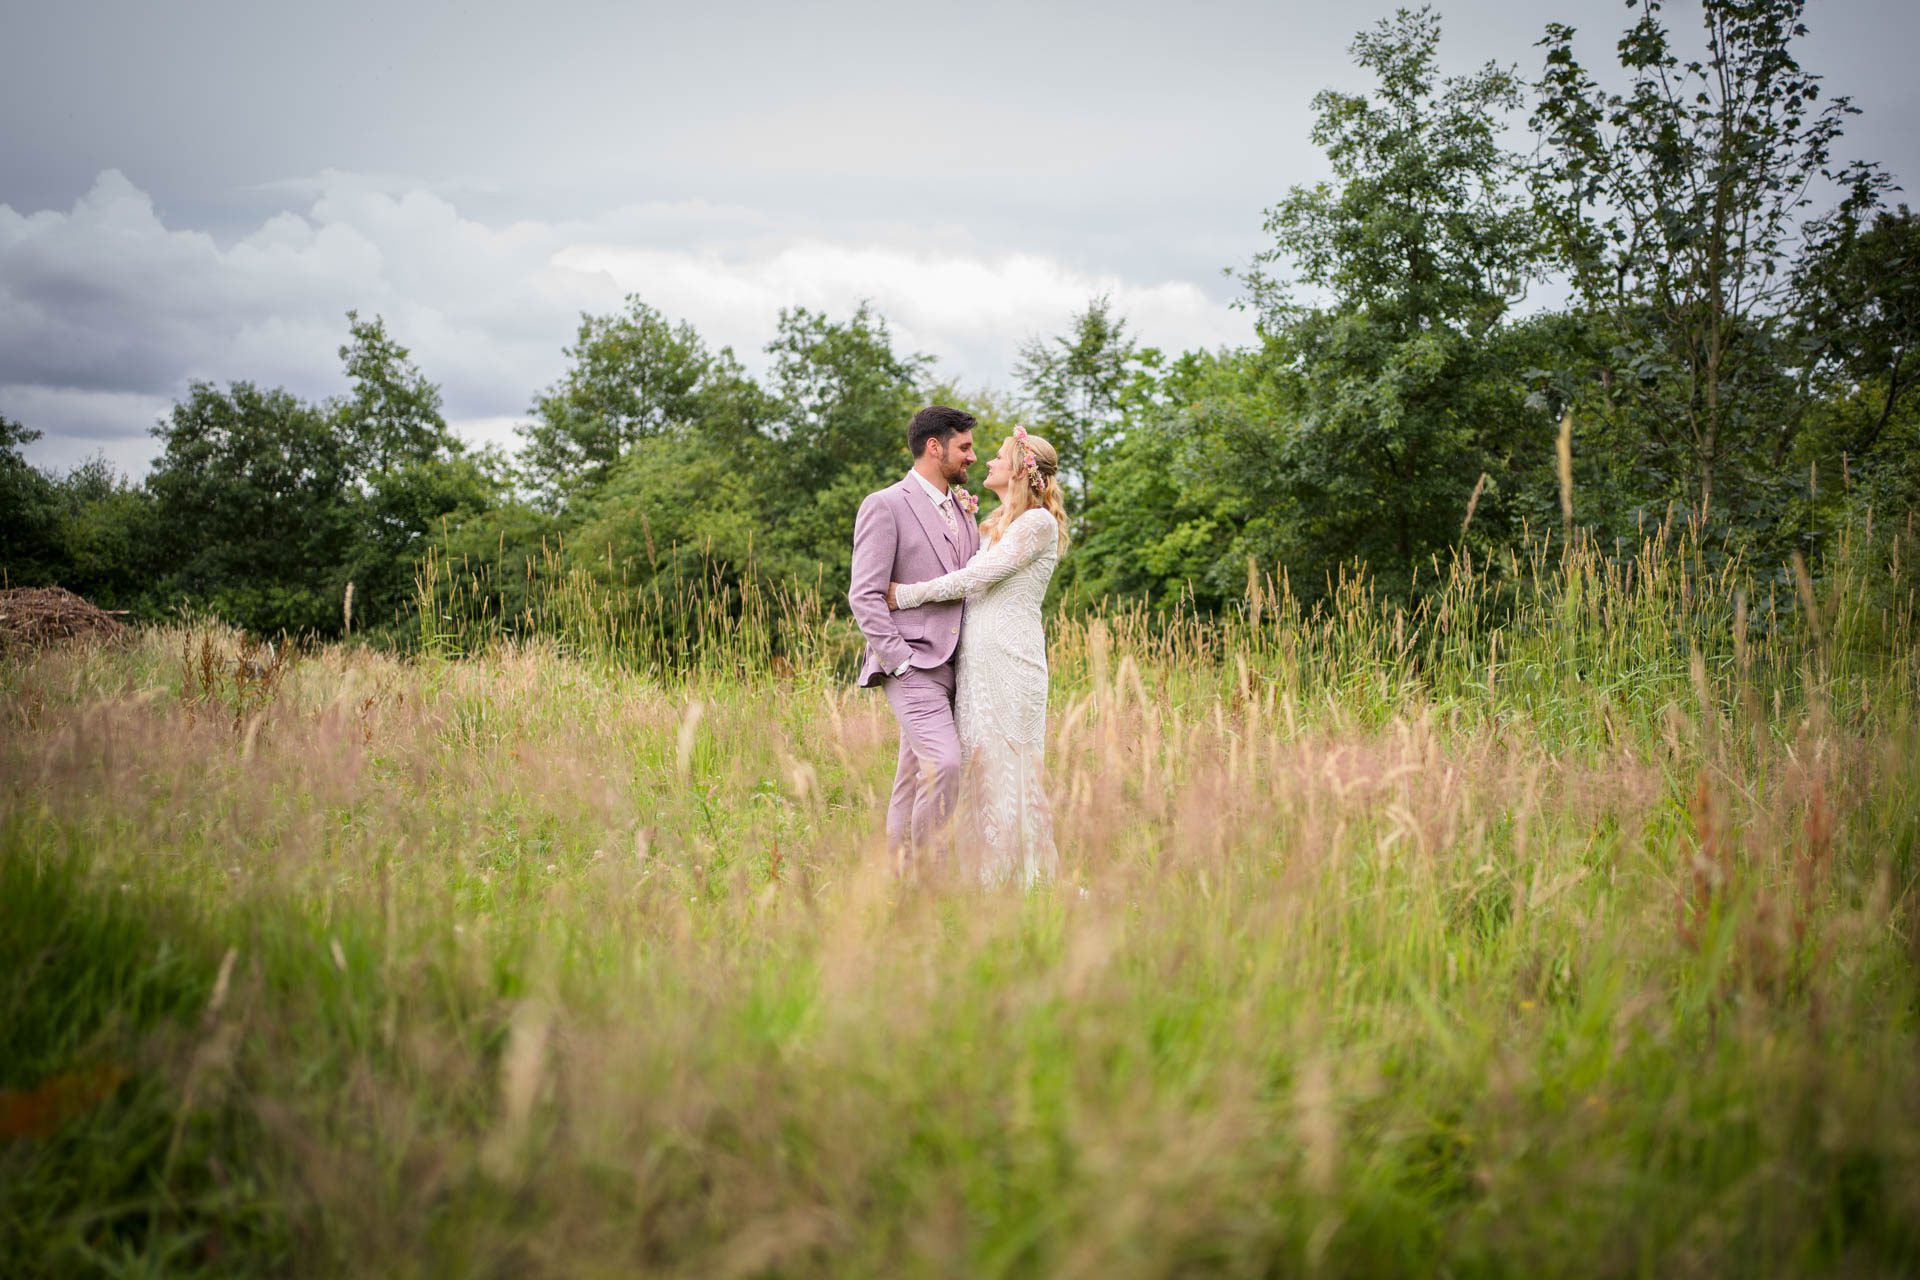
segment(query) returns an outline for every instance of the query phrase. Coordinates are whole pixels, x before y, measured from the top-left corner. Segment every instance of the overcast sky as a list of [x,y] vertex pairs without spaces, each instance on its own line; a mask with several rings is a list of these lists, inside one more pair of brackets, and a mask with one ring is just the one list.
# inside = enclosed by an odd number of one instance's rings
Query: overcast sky
[[[1309,138],[1311,97],[1323,87],[1366,88],[1345,51],[1355,31],[1392,12],[1393,3],[902,3],[436,3],[0,0],[0,412],[45,432],[28,457],[59,470],[96,453],[139,475],[157,451],[149,429],[191,379],[252,380],[316,397],[337,392],[345,310],[379,313],[445,392],[449,416],[467,437],[507,443],[535,392],[558,377],[580,311],[611,311],[632,291],[760,367],[781,306],[808,305],[841,316],[866,297],[893,323],[899,348],[935,354],[940,375],[969,386],[1007,386],[1015,347],[1030,334],[1058,332],[1091,295],[1110,292],[1142,340],[1173,349],[1244,342],[1251,330],[1227,276],[1262,247],[1261,210],[1325,169]],[[1801,62],[1862,108],[1844,150],[1883,162],[1904,185],[1920,173],[1920,92],[1911,64],[1920,33],[1915,0],[1813,0]],[[1541,26],[1555,18],[1579,27],[1587,61],[1604,65],[1628,14],[1619,0],[1444,0],[1442,62],[1449,73],[1494,60],[1536,74]],[[1691,40],[1698,5],[1680,0],[1667,9],[1673,26]]]

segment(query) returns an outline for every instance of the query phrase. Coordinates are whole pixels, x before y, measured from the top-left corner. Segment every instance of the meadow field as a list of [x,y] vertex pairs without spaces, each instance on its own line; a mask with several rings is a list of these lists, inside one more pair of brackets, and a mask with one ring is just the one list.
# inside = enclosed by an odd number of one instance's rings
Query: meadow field
[[1867,532],[1813,566],[1727,563],[1668,529],[1623,553],[1538,539],[1527,556],[1434,562],[1425,603],[1410,614],[1348,580],[1315,610],[1254,569],[1237,613],[1074,610],[1051,622],[1050,773],[1065,882],[1031,894],[893,879],[878,830],[896,744],[884,699],[850,686],[854,636],[815,597],[712,591],[630,599],[583,576],[550,584],[537,627],[505,628],[446,565],[425,569],[416,644],[274,649],[205,621],[138,630],[127,642],[0,657],[0,1246],[6,1274],[419,1276],[1910,1275],[1920,1270],[1920,669],[1911,527]]

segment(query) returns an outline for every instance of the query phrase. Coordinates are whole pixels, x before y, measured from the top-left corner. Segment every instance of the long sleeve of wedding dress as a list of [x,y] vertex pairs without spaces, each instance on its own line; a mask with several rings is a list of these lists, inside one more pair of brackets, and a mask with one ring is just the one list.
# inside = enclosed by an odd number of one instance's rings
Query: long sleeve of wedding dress
[[897,584],[895,591],[898,607],[904,610],[933,602],[975,597],[1039,560],[1049,548],[1057,546],[1057,527],[1051,513],[1042,508],[1032,508],[1014,521],[999,541],[980,550],[965,567],[941,577],[914,584]]
[[1058,557],[1058,528],[1050,512],[1034,508],[1016,519],[997,543],[982,549],[964,568],[927,582],[896,585],[896,599],[902,609],[965,596],[967,602],[956,660],[955,724],[965,760],[958,811],[960,846],[976,877],[987,884],[1013,880],[1028,885],[1054,878],[1057,868],[1050,807],[1044,784],[1048,668],[1041,605]]

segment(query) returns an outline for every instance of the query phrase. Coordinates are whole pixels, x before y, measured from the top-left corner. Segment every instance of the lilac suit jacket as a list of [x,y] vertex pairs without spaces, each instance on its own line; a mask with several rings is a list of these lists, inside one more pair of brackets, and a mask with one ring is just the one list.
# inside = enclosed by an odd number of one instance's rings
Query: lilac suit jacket
[[952,535],[918,481],[910,474],[900,482],[869,495],[861,505],[855,523],[849,601],[854,619],[868,641],[859,683],[863,688],[878,684],[904,661],[925,670],[950,662],[958,644],[964,601],[944,601],[906,610],[889,610],[885,598],[889,584],[927,581],[963,567],[979,547],[979,533],[973,517],[955,507],[957,532]]

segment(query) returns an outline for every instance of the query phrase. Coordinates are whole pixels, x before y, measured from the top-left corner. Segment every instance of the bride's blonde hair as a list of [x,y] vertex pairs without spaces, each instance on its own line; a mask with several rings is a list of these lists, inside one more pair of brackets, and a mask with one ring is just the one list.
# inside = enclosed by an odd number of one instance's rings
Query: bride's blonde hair
[[[980,524],[980,529],[989,544],[997,543],[1014,521],[1033,507],[1043,507],[1051,513],[1056,523],[1060,554],[1065,555],[1069,542],[1066,514],[1058,474],[1058,458],[1054,447],[1044,439],[1017,431],[1003,443],[999,456],[1008,460],[1012,468],[1006,500]],[[1029,453],[1034,461],[1030,469],[1025,462]]]

